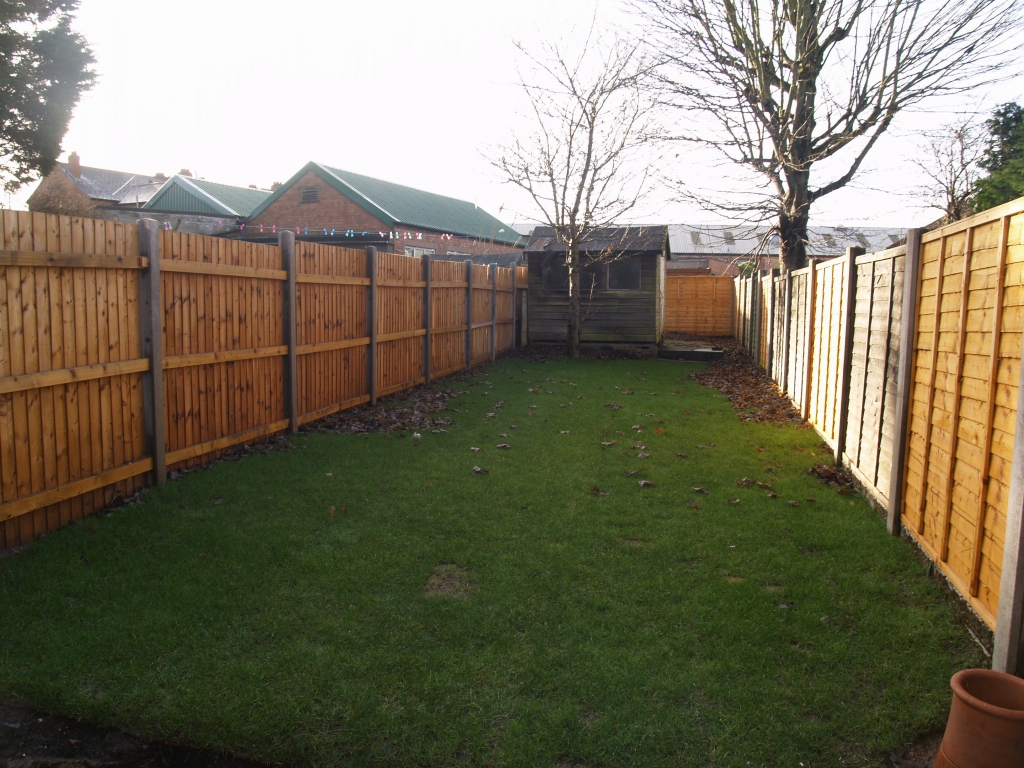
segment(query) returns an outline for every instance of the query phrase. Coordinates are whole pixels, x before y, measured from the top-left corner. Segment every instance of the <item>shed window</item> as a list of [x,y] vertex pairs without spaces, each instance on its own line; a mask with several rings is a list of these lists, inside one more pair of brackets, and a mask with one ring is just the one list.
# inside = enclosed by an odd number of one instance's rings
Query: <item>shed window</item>
[[632,257],[613,261],[608,266],[608,290],[641,290],[641,261],[639,257]]
[[300,194],[301,192],[300,203],[314,203],[318,202],[318,189],[315,187],[309,187],[305,188],[301,188]]
[[547,257],[544,262],[542,268],[542,272],[543,286],[545,290],[568,291],[569,285],[569,271],[564,257],[551,255]]

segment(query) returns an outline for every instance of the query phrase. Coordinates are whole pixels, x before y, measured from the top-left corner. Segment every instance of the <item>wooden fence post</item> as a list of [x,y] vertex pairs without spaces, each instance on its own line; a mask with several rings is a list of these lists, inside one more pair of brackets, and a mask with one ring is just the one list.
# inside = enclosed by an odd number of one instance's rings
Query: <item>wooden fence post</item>
[[467,286],[466,291],[466,327],[465,350],[465,360],[467,369],[471,368],[472,359],[473,315],[473,264],[472,260],[466,259],[465,264]]
[[493,363],[496,359],[496,331],[497,317],[496,313],[497,305],[497,263],[489,265],[491,287],[490,308],[491,319],[490,334],[490,356]]
[[153,459],[152,483],[158,487],[165,485],[167,476],[166,459],[165,418],[162,338],[163,330],[163,310],[161,292],[160,261],[160,238],[158,222],[152,219],[142,219],[139,223],[139,255],[148,259],[148,268],[141,273],[140,282],[142,355],[150,360],[150,369],[143,374],[144,426],[147,449]]
[[422,258],[422,263],[424,287],[424,294],[423,315],[425,332],[423,350],[423,373],[426,385],[430,386],[432,379],[431,371],[432,349],[432,292],[431,288],[432,272],[432,262],[430,254],[425,254]]
[[992,669],[1021,676],[1024,671],[1024,362],[1020,367],[1020,373],[1011,478],[1004,538],[1003,556],[996,627],[992,658]]
[[517,282],[518,268],[514,263],[511,268],[512,286],[511,315],[512,326],[511,327],[511,350],[517,349],[518,315],[518,282]]
[[367,386],[371,405],[376,405],[377,397],[377,384],[378,330],[377,326],[378,304],[377,252],[375,247],[369,245],[366,249],[367,272],[370,282],[367,298],[367,328],[369,339],[369,344],[367,352]]
[[284,231],[279,234],[279,246],[281,251],[282,265],[288,276],[283,284],[283,298],[282,302],[284,343],[288,349],[284,364],[284,413],[289,420],[289,432],[294,435],[298,433],[297,354],[296,350],[297,328],[297,311],[295,236],[292,231]]
[[851,377],[852,373],[852,357],[854,336],[857,274],[856,258],[865,253],[865,249],[860,247],[848,247],[844,267],[846,274],[846,291],[844,301],[844,315],[842,319],[842,343],[840,361],[839,397],[836,415],[838,423],[834,461],[837,466],[841,464],[847,435]]
[[783,355],[780,387],[782,391],[788,394],[789,374],[791,347],[790,339],[791,329],[792,276],[791,270],[787,269],[785,273],[785,287],[783,329]]
[[808,420],[810,413],[810,393],[813,369],[812,362],[814,337],[815,309],[817,286],[816,261],[812,259],[809,262],[809,271],[807,285],[807,326],[805,334],[805,364],[803,401],[801,405],[801,415],[804,420]]
[[918,316],[918,302],[922,229],[916,228],[908,230],[904,263],[903,294],[901,304],[901,320],[897,383],[896,405],[889,489],[889,504],[887,512],[887,529],[890,534],[896,536],[900,535],[903,498],[903,481],[907,455],[910,403],[912,390],[914,353]]

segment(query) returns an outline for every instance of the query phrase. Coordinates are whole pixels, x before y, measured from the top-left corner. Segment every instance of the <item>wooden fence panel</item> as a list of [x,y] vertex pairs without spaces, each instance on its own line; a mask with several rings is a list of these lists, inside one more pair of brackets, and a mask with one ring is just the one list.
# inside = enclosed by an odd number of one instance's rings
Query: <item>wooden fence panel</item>
[[423,383],[423,338],[424,333],[422,260],[402,254],[378,253],[378,333],[380,340],[378,348],[378,394],[382,396]]
[[117,497],[128,497],[144,483],[145,449],[141,377],[149,362],[141,359],[139,269],[116,266],[120,259],[138,262],[138,228],[134,225],[26,212],[4,211],[1,218],[3,246],[7,251],[83,255],[57,266],[24,263],[24,257],[0,262],[0,503],[0,549],[18,546],[105,506]]
[[812,338],[812,349],[809,399],[809,418],[830,445],[835,446],[838,434],[840,376],[842,371],[842,319],[846,310],[846,262],[842,259],[836,259],[813,266],[817,273]]
[[784,379],[784,372],[787,361],[787,349],[786,294],[787,276],[783,274],[772,278],[771,286],[772,294],[772,311],[770,321],[772,325],[773,353],[770,377],[781,386]]
[[[366,364],[369,339],[367,325],[367,261],[365,251],[304,242],[296,242],[297,277],[297,377],[299,422],[305,423],[368,400]],[[325,282],[310,282],[322,277]]]
[[995,627],[1010,485],[1024,317],[1024,204],[1000,216],[982,215],[923,236],[907,462],[904,480],[903,523],[986,622]]
[[282,295],[284,276],[279,247],[162,230],[161,237],[161,296],[164,313],[163,351],[167,468],[193,465],[211,460],[232,444],[260,438],[284,428],[283,368],[286,351],[282,319]]
[[490,359],[490,337],[491,303],[492,299],[490,277],[490,268],[485,265],[478,265],[474,264],[472,268],[473,279],[472,332],[471,360],[473,365],[483,362]]
[[727,336],[732,334],[734,318],[734,280],[728,277],[705,275],[672,275],[670,271],[666,277],[665,304],[665,332],[692,334],[707,336]]
[[761,367],[767,370],[769,366],[770,340],[770,331],[771,321],[770,314],[771,304],[770,300],[772,288],[772,277],[770,273],[756,279],[755,283],[759,298],[758,325],[758,361]]
[[786,373],[788,394],[796,407],[803,409],[806,397],[807,367],[809,363],[807,353],[810,331],[809,322],[810,316],[809,289],[810,283],[809,274],[810,266],[799,270],[794,270],[790,273],[792,282],[789,327],[788,351],[789,365]]
[[466,314],[465,305],[466,289],[465,276],[466,270],[463,262],[434,260],[432,264],[433,275],[432,300],[432,335],[431,358],[432,376],[439,377],[458,371],[465,367],[465,356]]
[[892,455],[896,428],[897,384],[906,246],[902,246],[879,253],[858,256],[856,260],[857,274],[849,408],[844,461],[883,508],[888,506]]
[[514,308],[512,269],[504,269],[498,268],[497,273],[496,316],[497,320],[496,335],[496,351],[500,353],[512,349],[513,314]]

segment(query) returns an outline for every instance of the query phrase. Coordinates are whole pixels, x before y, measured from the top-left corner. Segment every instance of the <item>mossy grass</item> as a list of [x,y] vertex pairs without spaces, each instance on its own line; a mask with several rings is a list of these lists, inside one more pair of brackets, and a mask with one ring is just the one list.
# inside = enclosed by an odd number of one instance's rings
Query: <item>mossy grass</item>
[[861,497],[840,495],[806,472],[828,458],[813,429],[742,422],[724,397],[689,380],[692,364],[663,361],[557,361],[541,363],[506,358],[456,385],[469,392],[451,401],[455,423],[438,434],[301,434],[286,453],[257,454],[189,474],[134,504],[55,533],[0,566],[0,690],[52,712],[120,726],[143,735],[298,765],[695,766],[881,765],[884,753],[920,733],[941,727],[950,701],[949,677],[960,668],[985,664],[906,542],[886,536],[883,522]]

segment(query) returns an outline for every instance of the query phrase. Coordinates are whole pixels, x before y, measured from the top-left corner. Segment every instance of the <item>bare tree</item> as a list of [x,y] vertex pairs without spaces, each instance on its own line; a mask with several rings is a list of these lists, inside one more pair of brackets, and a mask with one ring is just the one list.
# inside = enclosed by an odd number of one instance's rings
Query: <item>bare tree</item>
[[[780,257],[788,269],[806,264],[807,225],[812,204],[851,182],[874,145],[899,112],[934,95],[957,93],[995,78],[1017,45],[1011,37],[1020,26],[1023,5],[1017,0],[634,0],[647,24],[653,48],[666,52],[661,83],[673,97],[669,103],[685,110],[681,119],[693,118],[692,125],[682,127],[679,138],[711,147],[722,157],[761,178],[756,213],[772,220],[780,238]],[[827,159],[828,176],[812,184],[812,167]]]
[[529,76],[519,76],[529,104],[528,117],[534,126],[526,136],[516,136],[510,145],[501,147],[492,163],[508,181],[528,193],[542,222],[553,229],[557,240],[565,246],[569,276],[569,301],[567,327],[567,354],[578,358],[580,345],[582,280],[580,246],[596,230],[610,226],[632,212],[651,189],[654,163],[650,155],[641,158],[639,149],[650,146],[656,132],[652,118],[656,101],[642,83],[651,72],[650,61],[640,53],[640,44],[614,36],[608,45],[598,46],[593,26],[578,55],[569,55],[560,45],[546,45],[538,57],[518,46],[529,65]]
[[982,173],[979,162],[984,156],[985,143],[982,130],[974,121],[968,118],[925,134],[926,142],[922,147],[922,156],[910,159],[912,163],[919,168],[926,177],[926,181],[917,192],[930,206],[943,211],[945,223],[952,223],[973,214],[976,183]]

